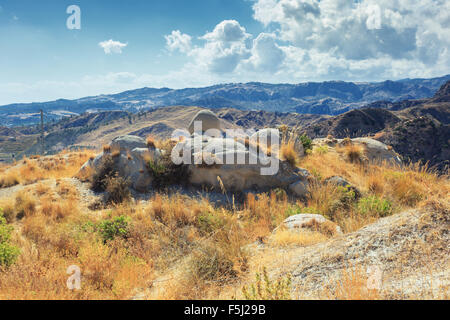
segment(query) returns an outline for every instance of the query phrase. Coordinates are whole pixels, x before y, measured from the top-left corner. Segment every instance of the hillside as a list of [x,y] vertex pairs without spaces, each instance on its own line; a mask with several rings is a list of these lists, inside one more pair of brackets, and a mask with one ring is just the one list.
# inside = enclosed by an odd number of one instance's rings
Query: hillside
[[[325,148],[315,144],[313,151],[296,162],[303,172],[312,172],[306,197],[296,197],[291,193],[277,188],[266,193],[255,190],[238,193],[172,185],[162,190],[155,188],[144,194],[121,188],[120,177],[110,177],[114,182],[106,191],[96,192],[92,190],[97,172],[84,178],[74,178],[83,164],[97,156],[94,151],[64,152],[57,155],[25,159],[9,166],[0,166],[0,227],[7,236],[2,238],[2,248],[10,249],[0,260],[0,299],[279,299],[448,299],[450,291],[449,256],[449,180],[414,166],[399,168],[369,162],[361,163],[350,159],[347,155],[354,150],[352,145]],[[82,272],[81,289],[73,291],[66,289],[67,269],[71,265],[77,265]],[[308,217],[312,214],[316,217],[303,225],[288,227],[285,219]],[[120,202],[107,202],[113,189],[124,195]],[[350,187],[336,186],[329,178],[338,176],[348,182]],[[130,150],[122,150],[132,158]],[[371,278],[378,275],[373,286]]]
[[442,172],[446,172],[449,164],[450,154],[450,81],[442,85],[432,98],[427,99],[403,101],[396,103],[387,103],[371,104],[369,107],[351,111],[307,126],[305,130],[311,137],[325,137],[329,135],[339,138],[362,136],[373,136],[377,139],[391,146],[404,157],[405,161],[415,162],[419,161],[426,162],[431,166]]
[[[60,121],[47,123],[44,127],[45,132],[44,145],[46,152],[54,153],[66,148],[75,147],[89,147],[100,148],[118,135],[130,134],[142,137],[152,136],[162,138],[169,138],[175,129],[186,129],[189,122],[195,113],[203,108],[197,107],[176,106],[178,107],[167,107],[135,114],[119,111],[108,111],[96,113],[88,113],[64,119]],[[295,114],[260,111],[244,111],[235,109],[225,108],[215,110],[218,116],[222,120],[224,128],[236,128],[259,129],[265,127],[275,127],[284,124],[294,127],[300,127],[329,117],[321,115]],[[17,132],[22,132],[22,136],[19,141],[31,136],[39,134],[39,127],[31,127],[19,128]],[[22,154],[32,155],[40,152],[41,146],[37,141],[33,146],[16,150]],[[2,147],[0,143],[0,153]]]
[[444,82],[450,79],[450,74],[442,77],[430,79],[409,79],[371,83],[358,83],[338,81],[318,82],[312,82],[293,84],[239,83],[218,85],[201,88],[172,89],[166,88],[157,89],[153,88],[145,88],[127,91],[116,94],[95,96],[72,100],[61,99],[56,101],[24,104],[12,104],[0,107],[0,114],[5,120],[4,125],[13,126],[34,124],[39,122],[39,113],[42,108],[48,120],[56,120],[73,115],[79,115],[86,112],[92,112],[116,110],[135,112],[169,106],[198,106],[206,108],[233,108],[243,110],[257,110],[300,113],[305,114],[321,114],[336,115],[378,101],[383,100],[388,103],[411,99],[430,98]]

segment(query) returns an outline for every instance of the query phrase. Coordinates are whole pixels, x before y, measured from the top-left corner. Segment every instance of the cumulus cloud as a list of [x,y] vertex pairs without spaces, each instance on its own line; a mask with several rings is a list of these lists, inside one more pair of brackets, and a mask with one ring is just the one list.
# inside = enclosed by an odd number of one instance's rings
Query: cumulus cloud
[[243,61],[244,65],[255,71],[264,72],[268,72],[273,73],[277,71],[283,63],[286,55],[282,48],[277,44],[276,40],[276,36],[272,33],[261,33],[253,42],[253,46],[251,50],[251,56],[247,61]]
[[246,33],[246,29],[239,24],[236,20],[225,20],[216,25],[213,31],[208,33],[201,37],[201,39],[204,39],[210,42],[219,42],[223,44],[230,44],[234,42],[241,42],[252,36],[250,34]]
[[178,50],[193,58],[196,65],[200,68],[202,68],[211,73],[220,74],[230,73],[234,71],[242,60],[248,58],[250,54],[251,40],[250,42],[251,35],[247,33],[245,28],[240,25],[236,20],[224,20],[215,26],[214,30],[200,37],[199,40],[203,41],[202,45],[193,47],[191,43],[192,37],[177,30],[165,36],[166,42],[166,47],[171,51]]
[[174,30],[170,35],[166,35],[165,37],[166,41],[166,47],[169,51],[173,52],[174,51],[179,50],[180,52],[187,53],[191,50],[191,36],[182,33],[178,30]]
[[122,49],[126,47],[129,44],[123,43],[122,43],[119,41],[115,41],[111,39],[109,40],[100,42],[99,45],[104,50],[105,54],[111,54],[115,53],[120,54],[122,53]]
[[444,58],[445,49],[450,43],[448,22],[450,9],[448,1],[434,0],[417,1],[413,0],[392,1],[388,0],[363,0],[358,2],[342,0],[259,0],[254,5],[254,18],[265,25],[274,24],[279,28],[280,39],[287,41],[300,48],[325,52],[334,52],[334,56],[352,60],[375,59],[385,57],[396,59],[420,60],[425,63],[428,59],[419,53],[423,47],[433,36],[425,34],[431,32],[439,43],[439,48],[431,48],[434,55]]

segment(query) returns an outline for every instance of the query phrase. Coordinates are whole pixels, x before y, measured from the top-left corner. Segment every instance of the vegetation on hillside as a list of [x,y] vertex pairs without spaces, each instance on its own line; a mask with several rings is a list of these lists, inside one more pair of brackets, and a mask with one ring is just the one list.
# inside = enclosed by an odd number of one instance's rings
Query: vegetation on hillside
[[[344,233],[352,232],[379,219],[404,210],[438,203],[447,208],[450,185],[447,177],[435,175],[422,166],[414,165],[402,167],[369,164],[355,160],[344,151],[313,150],[305,158],[295,160],[298,166],[308,169],[314,177],[308,198],[304,201],[296,201],[280,190],[259,194],[248,194],[244,202],[222,207],[205,198],[158,192],[146,200],[113,201],[99,209],[89,204],[96,199],[87,200],[84,193],[88,189],[72,178],[84,162],[93,156],[92,152],[63,153],[52,157],[27,158],[13,165],[0,168],[0,207],[3,213],[0,222],[0,299],[128,299],[144,293],[146,297],[161,299],[195,299],[244,297],[250,299],[270,298],[289,299],[290,278],[271,279],[263,269],[255,268],[249,246],[255,243],[267,243],[274,247],[308,246],[327,240],[334,235],[327,230],[313,229],[309,232],[294,235],[283,230],[272,231],[288,216],[301,213],[315,213],[322,214],[341,227]],[[82,289],[73,291],[66,287],[67,269],[71,265],[79,266],[82,273]],[[324,183],[325,179],[336,175],[342,176],[360,190],[362,194],[358,199],[351,189]],[[93,181],[105,190],[109,188],[105,177],[114,178],[111,172],[100,174],[96,172]],[[155,290],[158,285],[163,285],[165,290]],[[258,273],[255,282],[252,275]]]

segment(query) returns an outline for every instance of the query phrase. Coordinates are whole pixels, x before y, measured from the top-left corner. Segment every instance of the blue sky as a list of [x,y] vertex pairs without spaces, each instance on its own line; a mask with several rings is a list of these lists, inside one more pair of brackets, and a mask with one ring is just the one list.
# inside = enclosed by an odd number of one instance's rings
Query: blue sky
[[[180,0],[150,1],[146,0],[112,1],[89,0],[83,1],[47,0],[0,0],[0,104],[50,100],[60,98],[73,98],[104,93],[112,93],[145,86],[154,87],[194,87],[227,82],[259,81],[272,83],[335,80],[369,81],[413,77],[431,77],[450,73],[450,1],[430,0],[420,1],[362,0],[353,2],[346,0]],[[65,24],[69,15],[65,12],[69,5],[78,5],[81,11],[81,30],[69,30]]]

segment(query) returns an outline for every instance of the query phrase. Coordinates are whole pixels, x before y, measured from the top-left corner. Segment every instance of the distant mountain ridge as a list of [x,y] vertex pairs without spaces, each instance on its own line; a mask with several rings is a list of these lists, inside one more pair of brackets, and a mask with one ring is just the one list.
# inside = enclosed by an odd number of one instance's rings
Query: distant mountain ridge
[[233,108],[241,110],[256,110],[286,112],[294,112],[302,114],[312,114],[337,115],[379,101],[385,104],[406,100],[430,98],[446,81],[450,80],[450,74],[442,77],[427,79],[406,79],[395,81],[371,82],[347,82],[341,81],[311,82],[296,84],[272,84],[255,82],[223,84],[200,88],[173,89],[167,88],[144,88],[126,91],[122,93],[89,97],[73,100],[61,99],[54,101],[38,103],[0,105],[0,115],[5,121],[2,125],[17,126],[39,123],[39,109],[44,110],[47,121],[57,120],[72,115],[77,115],[87,112],[112,111],[122,111],[135,112],[169,106],[196,106],[208,108]]

